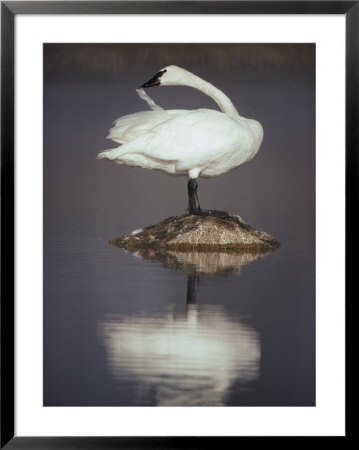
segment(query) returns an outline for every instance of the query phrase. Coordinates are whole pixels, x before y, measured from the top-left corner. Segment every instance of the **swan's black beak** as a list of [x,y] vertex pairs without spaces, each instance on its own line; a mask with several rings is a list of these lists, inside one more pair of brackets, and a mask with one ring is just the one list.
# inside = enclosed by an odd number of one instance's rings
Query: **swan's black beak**
[[159,72],[147,82],[140,86],[140,88],[146,88],[155,86],[159,86],[161,83],[161,78],[164,72],[166,72],[166,70],[164,70]]

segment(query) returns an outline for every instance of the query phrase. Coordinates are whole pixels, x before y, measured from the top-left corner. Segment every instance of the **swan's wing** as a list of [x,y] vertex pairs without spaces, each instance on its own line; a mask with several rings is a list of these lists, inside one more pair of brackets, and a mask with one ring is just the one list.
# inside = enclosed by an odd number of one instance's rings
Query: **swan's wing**
[[240,140],[241,127],[238,123],[221,112],[202,109],[204,110],[187,111],[183,114],[178,114],[159,124],[129,143],[124,145],[118,149],[118,157],[129,154],[138,154],[161,160],[175,161],[179,163],[189,162],[194,167],[224,156],[228,151],[229,155]]
[[118,143],[123,144],[131,141],[142,135],[159,124],[167,120],[174,115],[180,114],[180,110],[173,110],[167,111],[155,103],[151,97],[142,89],[135,89],[140,98],[146,102],[153,111],[142,111],[121,117],[114,122],[115,123],[114,127],[110,129],[109,134],[107,138],[113,140]]
[[212,110],[196,110],[194,111],[184,111],[180,114],[174,115],[133,140],[117,148],[105,151],[99,154],[100,159],[106,158],[121,164],[165,171],[171,174],[181,175],[193,171],[206,176],[214,176],[228,171],[252,158],[258,150],[263,135],[252,130],[251,121],[261,127],[257,122],[244,119],[237,121],[220,112]]
[[121,144],[133,141],[140,136],[145,134],[152,129],[162,123],[174,117],[185,113],[185,110],[168,110],[158,109],[160,110],[146,111],[142,111],[121,117],[115,121],[114,127],[110,129],[109,134],[107,138]]
[[168,119],[168,114],[163,111],[142,111],[121,117],[115,121],[114,126],[109,131],[107,138],[119,143],[123,143],[130,142],[146,132],[153,127]]

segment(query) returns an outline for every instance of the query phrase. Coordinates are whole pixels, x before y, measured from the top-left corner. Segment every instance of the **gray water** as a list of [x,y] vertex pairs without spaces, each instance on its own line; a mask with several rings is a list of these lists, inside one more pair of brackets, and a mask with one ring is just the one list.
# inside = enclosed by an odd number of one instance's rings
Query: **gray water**
[[[45,73],[44,102],[44,406],[315,406],[315,66],[248,68],[224,71],[209,61],[190,67],[183,62],[175,61],[212,82],[230,96],[242,115],[255,118],[263,124],[265,136],[260,151],[254,160],[221,177],[199,181],[199,196],[203,207],[223,209],[240,215],[253,226],[271,233],[282,245],[277,251],[264,255],[177,253],[144,258],[110,245],[109,240],[129,231],[151,225],[169,216],[183,214],[186,207],[186,179],[140,169],[120,166],[95,159],[99,151],[113,146],[105,137],[112,121],[121,115],[147,108],[133,90],[163,66],[115,73],[65,69]],[[164,108],[215,107],[203,94],[187,88],[153,88],[149,93]]]

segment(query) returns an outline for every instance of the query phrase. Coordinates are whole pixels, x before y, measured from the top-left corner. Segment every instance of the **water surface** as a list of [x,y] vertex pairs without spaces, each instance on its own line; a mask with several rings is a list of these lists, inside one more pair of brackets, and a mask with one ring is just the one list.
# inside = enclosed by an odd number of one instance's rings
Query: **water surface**
[[48,245],[46,272],[45,331],[45,405],[119,405],[179,406],[268,405],[314,405],[314,313],[313,290],[314,282],[311,252],[303,246],[283,247],[270,254],[239,257],[235,254],[177,255],[180,264],[173,264],[173,254],[170,264],[135,256],[108,244],[99,234],[77,239],[72,234]]

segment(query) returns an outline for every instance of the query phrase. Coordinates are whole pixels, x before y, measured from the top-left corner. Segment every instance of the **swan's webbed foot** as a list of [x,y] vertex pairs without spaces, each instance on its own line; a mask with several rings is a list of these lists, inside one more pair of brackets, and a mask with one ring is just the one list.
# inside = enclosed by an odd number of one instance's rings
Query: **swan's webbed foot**
[[196,179],[190,179],[188,182],[188,198],[189,202],[188,207],[188,213],[201,216],[212,216],[221,218],[225,219],[230,218],[230,216],[227,211],[209,210],[201,209],[199,202],[197,191],[198,185]]
[[212,210],[196,209],[192,209],[194,210],[189,210],[189,214],[192,214],[202,216],[211,216],[220,218],[227,219],[231,217],[228,213],[227,211]]

